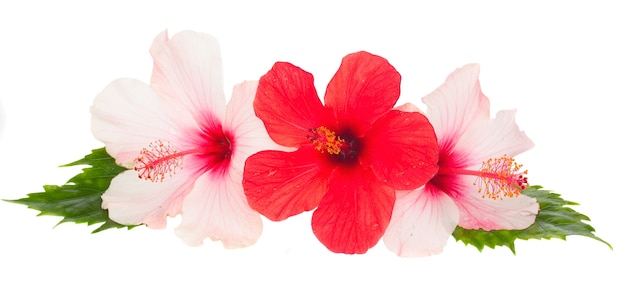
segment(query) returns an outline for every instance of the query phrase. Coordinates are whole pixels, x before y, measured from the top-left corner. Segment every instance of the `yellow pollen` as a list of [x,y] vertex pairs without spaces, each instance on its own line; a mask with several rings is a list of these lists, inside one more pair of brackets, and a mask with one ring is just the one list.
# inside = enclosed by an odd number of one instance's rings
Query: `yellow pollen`
[[483,194],[482,198],[489,198],[495,200],[501,200],[505,197],[512,198],[518,197],[521,192],[529,186],[527,175],[527,170],[520,172],[523,165],[519,164],[512,158],[505,155],[503,157],[484,161],[480,170],[478,178],[473,185],[478,186],[478,192]]
[[341,147],[345,144],[345,140],[344,140],[338,136],[334,132],[323,126],[316,128],[310,129],[311,134],[306,136],[313,144],[315,149],[321,152],[336,155],[341,152]]

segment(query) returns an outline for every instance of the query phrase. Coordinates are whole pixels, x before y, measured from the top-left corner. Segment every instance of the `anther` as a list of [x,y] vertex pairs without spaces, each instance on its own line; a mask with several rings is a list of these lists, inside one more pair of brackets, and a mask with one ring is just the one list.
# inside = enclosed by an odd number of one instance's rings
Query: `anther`
[[176,172],[176,170],[182,167],[183,158],[176,148],[169,143],[168,142],[164,143],[160,140],[150,143],[148,147],[141,150],[139,156],[134,160],[135,164],[134,168],[138,173],[139,178],[152,181],[153,182],[162,182],[165,178],[166,175],[173,176]]
[[496,200],[501,200],[505,197],[512,198],[518,197],[521,192],[529,186],[527,175],[527,170],[520,172],[523,165],[519,164],[512,158],[505,155],[503,157],[484,161],[478,174],[478,178],[474,183],[478,188],[478,192],[483,194],[482,198],[490,198]]
[[326,153],[336,155],[340,153],[342,148],[345,144],[345,140],[338,136],[334,132],[323,126],[317,128],[313,128],[309,130],[312,134],[307,135],[308,140],[313,143],[314,148],[322,153]]

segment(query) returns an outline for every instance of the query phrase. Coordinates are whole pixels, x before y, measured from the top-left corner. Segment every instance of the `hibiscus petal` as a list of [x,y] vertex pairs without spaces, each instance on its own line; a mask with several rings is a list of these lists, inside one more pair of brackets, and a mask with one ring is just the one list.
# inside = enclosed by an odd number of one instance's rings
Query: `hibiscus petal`
[[328,176],[332,170],[321,153],[311,148],[304,147],[293,152],[271,151],[262,151],[251,156],[245,161],[243,187],[249,203],[252,208],[272,220],[278,221],[305,211],[311,210],[317,206],[328,187]]
[[520,130],[515,121],[515,110],[507,110],[505,111],[499,111],[494,119],[479,122],[471,126],[466,133],[462,136],[457,144],[457,151],[464,154],[468,154],[468,164],[481,164],[483,160],[490,158],[498,158],[504,155],[513,157],[532,148],[534,144],[527,136],[524,132]]
[[121,224],[130,225],[145,224],[149,227],[157,229],[166,227],[166,216],[175,216],[181,212],[182,200],[185,196],[192,189],[194,181],[193,171],[185,170],[181,171],[174,177],[168,178],[162,182],[155,182],[139,179],[136,171],[126,171],[113,178],[109,187],[102,195],[102,208],[107,210],[111,219]]
[[309,73],[289,63],[277,62],[268,73],[261,77],[254,102],[254,109],[256,114],[263,122],[271,138],[280,145],[292,147],[298,147],[309,142],[307,138],[311,129],[324,125],[331,127],[327,125],[329,121],[328,116],[329,112],[324,108],[315,90],[313,76]]
[[357,254],[364,253],[378,242],[382,236],[389,223],[395,199],[395,190],[388,186],[381,184],[369,170],[365,169],[352,170],[344,169],[335,171],[331,176],[329,191],[324,196],[318,207],[313,213],[312,222],[312,229],[317,238],[332,252],[351,254]]
[[[136,80],[128,79],[119,79],[108,85],[94,100],[91,110],[92,117],[91,124],[92,132],[96,138],[104,143],[109,154],[116,159],[117,163],[124,164],[133,161],[138,155],[141,149],[147,147],[149,143],[159,140],[166,141],[178,145],[182,143],[191,131],[198,128],[190,113],[180,105],[157,94],[154,90],[144,83]],[[181,148],[185,146],[175,146]]]
[[[460,211],[459,227],[460,226],[466,229],[503,230],[517,230],[524,229],[533,224],[539,209],[539,205],[535,199],[522,194],[514,198],[505,198],[496,200],[488,198],[482,198],[482,194],[477,193],[476,190],[469,190],[462,194],[464,197],[457,197],[455,201]],[[468,177],[464,186],[471,187],[474,180]]]
[[185,31],[178,33],[168,40],[167,31],[164,31],[155,38],[150,51],[154,60],[154,65],[151,84],[159,93],[173,100],[180,101],[194,116],[197,121],[211,124],[214,120],[223,121],[226,102],[223,87],[223,75],[221,55],[219,45],[215,38],[206,34],[189,31]]
[[456,228],[459,217],[459,211],[453,200],[437,189],[431,188],[422,188],[409,191],[398,191],[390,223],[383,238],[384,242],[388,249],[403,257],[421,257],[441,253],[452,233]]
[[262,121],[254,115],[253,103],[258,83],[257,81],[248,81],[234,86],[232,97],[228,102],[225,122],[223,128],[234,136],[233,155],[231,159],[231,165],[242,173],[245,161],[249,156],[261,150],[265,150],[270,149],[274,150],[282,148],[273,142],[267,133]]
[[425,113],[418,108],[418,107],[411,103],[404,103],[403,105],[397,106],[392,109],[397,110],[398,110],[406,112],[417,112],[425,115]]
[[432,124],[439,139],[439,145],[442,150],[447,150],[452,149],[462,134],[477,120],[485,120],[489,119],[489,99],[482,93],[478,77],[480,69],[478,64],[469,64],[456,70],[448,76],[444,84],[422,99],[427,106],[427,116]]
[[242,175],[232,169],[229,174],[217,177],[209,173],[202,175],[196,182],[192,191],[185,197],[182,208],[182,220],[180,226],[174,231],[185,243],[191,246],[198,246],[203,244],[203,240],[208,237],[215,241],[221,240],[225,248],[240,248],[254,244],[261,234],[262,224],[259,214],[251,209],[248,205],[241,185]]
[[362,161],[370,166],[378,178],[395,189],[402,190],[416,189],[430,180],[436,173],[438,169],[437,163],[439,158],[437,138],[432,127],[425,116],[417,112],[405,112],[397,110],[392,110],[376,121],[363,140],[364,147]]
[[325,105],[332,108],[336,114],[339,125],[348,127],[357,138],[363,136],[373,122],[392,108],[398,100],[400,93],[400,84],[401,76],[391,64],[384,58],[362,51],[345,56],[338,70],[329,83],[325,95]]

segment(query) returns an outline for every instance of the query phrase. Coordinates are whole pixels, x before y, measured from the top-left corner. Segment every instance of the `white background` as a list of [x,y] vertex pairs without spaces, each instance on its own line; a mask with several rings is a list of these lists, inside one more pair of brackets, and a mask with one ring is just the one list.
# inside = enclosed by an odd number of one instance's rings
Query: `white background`
[[400,259],[386,249],[382,242],[363,256],[349,256],[330,253],[315,239],[310,228],[310,212],[279,223],[265,222],[264,234],[253,248],[225,251],[220,244],[208,241],[203,247],[187,247],[171,232],[178,220],[173,218],[168,229],[158,231],[146,229],[111,230],[93,235],[87,225],[63,224],[55,227],[59,217],[36,217],[37,212],[16,204],[0,202],[0,293],[222,293],[240,291],[281,293],[440,292],[557,293],[623,293],[626,258],[624,252],[624,128],[626,121],[621,105],[626,96],[625,9],[611,2],[595,1],[593,5],[574,1],[525,1],[507,5],[496,2],[416,4],[388,1],[342,3],[320,1],[275,3],[261,1],[193,4],[187,2],[75,1],[21,1],[17,4],[0,4],[0,95],[2,130],[0,136],[0,199],[16,199],[41,190],[44,184],[64,184],[80,168],[56,168],[103,146],[91,136],[89,108],[95,95],[115,78],[130,77],[149,82],[153,62],[148,52],[153,37],[166,28],[171,34],[188,29],[214,34],[220,40],[223,55],[227,96],[235,83],[260,77],[277,61],[289,61],[314,74],[320,95],[345,54],[364,50],[386,57],[403,75],[401,101],[412,101],[422,107],[420,98],[439,86],[451,71],[467,63],[480,62],[483,91],[491,99],[492,113],[500,109],[517,108],[519,124],[534,141],[537,147],[517,158],[528,168],[531,182],[562,194],[564,198],[581,204],[574,208],[590,217],[598,235],[613,244],[614,250],[595,240],[577,236],[563,240],[517,241],[517,256],[502,248],[481,252],[451,240],[442,255],[418,259]]

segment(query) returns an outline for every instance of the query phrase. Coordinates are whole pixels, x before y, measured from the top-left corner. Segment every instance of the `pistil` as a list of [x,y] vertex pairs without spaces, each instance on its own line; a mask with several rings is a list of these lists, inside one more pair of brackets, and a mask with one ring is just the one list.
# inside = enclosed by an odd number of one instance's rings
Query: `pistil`
[[334,132],[323,126],[319,126],[321,127],[311,129],[310,131],[312,134],[307,135],[307,139],[313,143],[314,148],[322,153],[326,153],[336,155],[340,153],[342,148],[345,144],[345,140],[338,136]]
[[230,159],[232,152],[232,145],[229,139],[226,137],[218,142],[208,142],[204,145],[199,147],[186,150],[180,150],[170,143],[159,140],[150,143],[147,148],[143,148],[140,152],[139,156],[134,160],[134,168],[138,173],[139,178],[155,182],[162,182],[168,176],[172,176],[183,167],[183,158],[188,155],[200,155],[204,162],[208,170],[219,167]]
[[502,157],[489,159],[483,162],[479,171],[457,168],[440,167],[438,175],[462,175],[477,176],[476,180],[474,184],[483,198],[489,198],[495,200],[503,200],[505,197],[512,198],[518,197],[521,192],[529,186],[527,175],[527,170],[519,172],[523,165],[519,164],[512,158],[505,155]]

